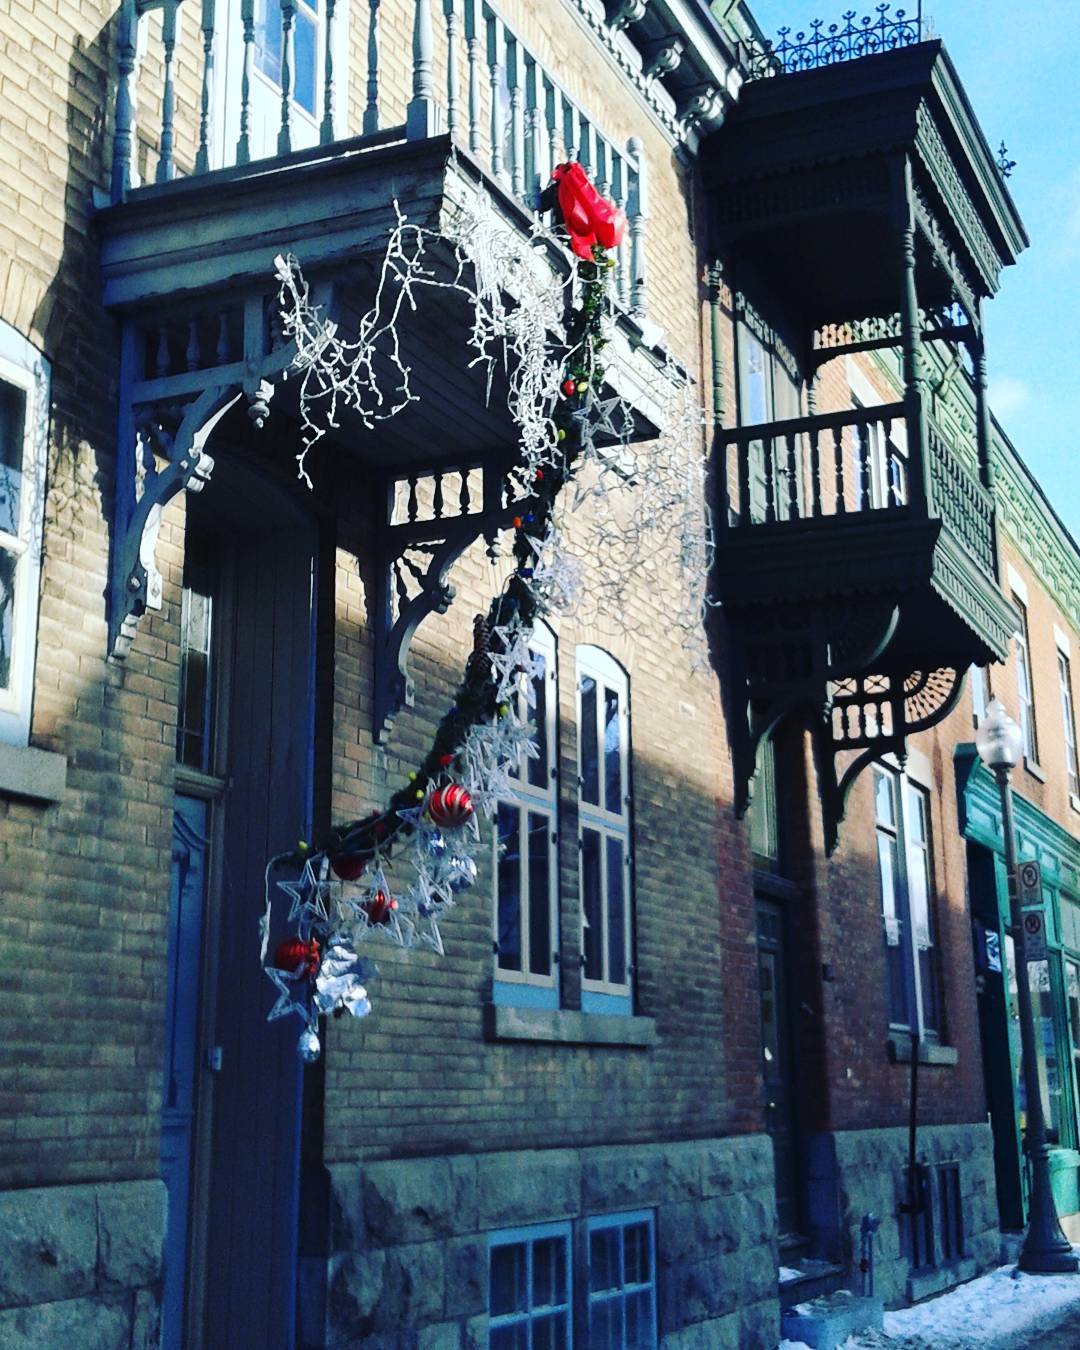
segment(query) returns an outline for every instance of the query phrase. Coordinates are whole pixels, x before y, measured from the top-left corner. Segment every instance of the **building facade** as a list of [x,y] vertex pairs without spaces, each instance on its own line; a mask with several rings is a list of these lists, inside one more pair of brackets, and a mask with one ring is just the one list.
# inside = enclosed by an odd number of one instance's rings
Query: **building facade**
[[[986,1269],[1022,1213],[1023,1175],[1000,860],[991,804],[971,759],[972,709],[958,682],[973,663],[1061,757],[1031,755],[1020,821],[1043,863],[1054,918],[1043,992],[1046,1089],[1059,1144],[1060,1197],[1076,1210],[1077,1127],[1076,738],[1069,739],[1077,552],[987,411],[980,307],[1026,240],[946,52],[915,29],[863,58],[786,71],[742,6],[454,3],[396,0],[310,5],[72,4],[16,7],[0,70],[4,117],[0,401],[8,519],[0,518],[0,793],[6,1090],[0,1098],[0,1341],[15,1346],[773,1346],[782,1302],[842,1283],[858,1290],[868,1215],[880,1295],[899,1303]],[[715,557],[707,671],[681,643],[682,577],[644,562],[611,611],[604,558],[589,550],[607,503],[591,498],[564,525],[581,567],[582,606],[534,629],[531,716],[539,756],[522,762],[485,835],[476,879],[443,926],[444,952],[382,947],[370,1018],[325,1018],[319,1062],[303,1066],[257,957],[268,859],[381,807],[424,756],[473,650],[472,618],[506,582],[516,438],[506,374],[470,367],[472,322],[448,239],[479,195],[515,248],[527,247],[550,170],[576,158],[629,218],[615,261],[608,384],[648,444],[666,387],[691,385],[704,406]],[[295,476],[307,422],[280,313],[281,259],[294,254],[324,312],[347,334],[378,308],[386,237],[423,230],[427,284],[372,362],[384,381],[409,366],[416,398],[394,418],[343,411]],[[535,266],[563,275],[567,250],[541,240]],[[1028,647],[1009,647],[1026,610]]]

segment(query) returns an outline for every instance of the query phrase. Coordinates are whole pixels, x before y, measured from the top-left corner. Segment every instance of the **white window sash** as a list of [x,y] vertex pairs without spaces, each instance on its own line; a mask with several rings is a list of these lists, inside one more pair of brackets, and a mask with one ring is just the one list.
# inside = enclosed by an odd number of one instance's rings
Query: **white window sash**
[[17,558],[12,623],[13,637],[8,688],[0,690],[0,742],[26,745],[29,735],[38,624],[38,592],[40,572],[48,440],[49,396],[49,364],[24,338],[6,324],[0,323],[0,381],[21,389],[25,396],[18,534],[0,533],[0,547]]
[[[601,979],[591,979],[582,974],[582,991],[628,998],[631,991],[634,937],[631,927],[631,896],[633,869],[629,809],[629,764],[630,748],[629,681],[624,671],[605,653],[597,649],[579,649],[577,665],[577,704],[579,779],[578,805],[579,813],[578,849],[581,929],[580,946],[583,955],[588,927],[584,898],[583,852],[585,830],[594,831],[599,837],[600,864],[599,933]],[[608,856],[608,840],[619,841],[622,851],[622,921],[625,979],[612,981],[609,922],[611,886]],[[586,802],[582,796],[583,730],[581,685],[584,677],[592,678],[596,687],[596,742],[593,748],[597,763],[598,803]],[[606,760],[604,750],[604,689],[615,691],[619,700],[619,812],[612,812],[606,808]]]

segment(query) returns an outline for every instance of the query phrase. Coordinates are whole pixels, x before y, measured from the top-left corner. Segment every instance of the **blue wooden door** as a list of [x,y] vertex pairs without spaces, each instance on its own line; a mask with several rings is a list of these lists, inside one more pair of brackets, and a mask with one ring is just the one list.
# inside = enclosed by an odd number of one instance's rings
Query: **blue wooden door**
[[170,925],[170,966],[161,1165],[170,1196],[164,1335],[166,1349],[289,1350],[294,1343],[301,1075],[295,1020],[265,1022],[274,994],[257,961],[265,861],[309,833],[313,731],[313,662],[314,528],[291,515],[270,528],[253,531],[219,530],[215,555],[215,620],[210,664],[216,687],[216,800],[177,796]]

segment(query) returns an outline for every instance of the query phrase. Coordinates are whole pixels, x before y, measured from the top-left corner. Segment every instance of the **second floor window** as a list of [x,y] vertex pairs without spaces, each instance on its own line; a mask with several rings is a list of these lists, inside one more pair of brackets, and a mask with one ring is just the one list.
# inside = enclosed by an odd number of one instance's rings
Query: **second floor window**
[[519,715],[531,724],[537,758],[523,758],[514,772],[518,787],[513,798],[499,804],[496,822],[495,913],[495,998],[497,1002],[546,1007],[558,1007],[557,823],[558,819],[558,790],[556,728],[556,646],[554,636],[543,624],[537,624],[531,645],[535,666],[530,692],[523,687],[518,693]]
[[1080,796],[1080,778],[1078,772],[1076,729],[1072,694],[1070,661],[1067,653],[1058,649],[1058,670],[1062,717],[1064,730],[1064,745],[1068,790],[1071,797]]
[[[320,0],[295,0],[293,31],[293,75],[292,100],[311,117],[316,116],[319,83]],[[255,68],[279,90],[282,86],[282,11],[278,0],[255,0]]]
[[1015,637],[1016,646],[1017,689],[1019,709],[1019,718],[1022,734],[1025,761],[1038,764],[1038,749],[1035,720],[1035,711],[1027,610],[1025,605],[1014,593],[1013,600],[1021,616],[1021,625]]
[[970,685],[974,726],[978,727],[985,715],[988,704],[988,688],[987,673],[985,667],[973,665],[970,668]]
[[876,844],[886,953],[888,1014],[890,1024],[923,1035],[936,1035],[940,1029],[938,990],[939,977],[933,917],[933,867],[928,794],[899,773],[882,766],[875,766],[874,777]]
[[47,363],[19,333],[0,321],[0,742],[26,746],[29,738],[37,631],[49,409],[49,375]]
[[583,974],[582,1008],[586,1011],[631,1011],[630,891],[631,863],[630,834],[628,678],[611,657],[596,647],[579,647],[577,667],[579,774],[578,802]]

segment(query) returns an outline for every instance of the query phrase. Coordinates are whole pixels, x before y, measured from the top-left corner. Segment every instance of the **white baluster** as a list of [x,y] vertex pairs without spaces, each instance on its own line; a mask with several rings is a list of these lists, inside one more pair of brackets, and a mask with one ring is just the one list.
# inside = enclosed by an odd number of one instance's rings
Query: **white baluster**
[[431,0],[415,0],[413,39],[413,97],[407,108],[406,123],[406,135],[408,139],[423,139],[437,134],[439,118],[434,95],[433,73],[434,43]]
[[118,69],[114,116],[114,135],[111,186],[112,202],[122,201],[132,185],[132,163],[136,126],[136,110],[134,74],[136,63],[138,17],[134,0],[122,0],[117,31]]
[[559,104],[560,92],[545,76],[544,81],[544,108],[549,162],[548,167],[548,177],[554,172],[555,167],[564,161],[559,118]]
[[639,137],[630,137],[627,147],[630,164],[629,205],[630,263],[630,309],[632,314],[643,316],[647,313],[645,227],[648,214],[647,173],[643,144]]
[[380,0],[369,0],[368,40],[367,47],[367,80],[366,103],[362,121],[363,134],[371,134],[379,130],[379,111],[378,104],[379,82],[379,14]]

